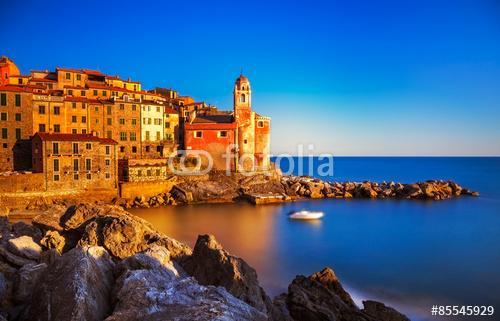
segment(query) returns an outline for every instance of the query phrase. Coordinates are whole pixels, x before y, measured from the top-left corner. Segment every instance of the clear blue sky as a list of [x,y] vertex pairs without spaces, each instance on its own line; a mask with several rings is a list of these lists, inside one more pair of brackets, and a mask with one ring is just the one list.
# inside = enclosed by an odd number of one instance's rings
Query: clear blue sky
[[254,109],[273,118],[272,153],[295,152],[297,143],[314,143],[316,153],[327,152],[337,155],[500,155],[500,2],[495,0],[439,0],[349,1],[324,2],[210,1],[191,2],[105,1],[0,1],[0,54],[11,56],[24,73],[34,69],[52,69],[57,66],[91,68],[141,81],[145,87],[166,86],[226,109],[231,109],[232,84],[242,68],[252,82]]

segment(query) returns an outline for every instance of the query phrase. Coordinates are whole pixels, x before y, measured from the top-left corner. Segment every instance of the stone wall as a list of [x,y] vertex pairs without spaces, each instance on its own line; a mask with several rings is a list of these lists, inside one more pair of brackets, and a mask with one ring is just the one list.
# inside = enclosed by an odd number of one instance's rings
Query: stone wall
[[45,190],[45,182],[43,173],[33,173],[31,174],[24,174],[4,176],[0,176],[0,193],[9,193],[32,192],[39,192]]
[[126,199],[132,199],[139,196],[150,197],[155,196],[161,193],[168,193],[177,182],[177,180],[174,176],[171,180],[164,180],[141,182],[121,182],[119,190],[120,192],[120,197]]

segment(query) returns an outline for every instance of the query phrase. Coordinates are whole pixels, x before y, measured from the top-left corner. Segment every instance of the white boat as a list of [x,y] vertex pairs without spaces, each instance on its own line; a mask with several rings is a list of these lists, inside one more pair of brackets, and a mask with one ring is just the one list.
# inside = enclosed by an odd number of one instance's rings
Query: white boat
[[322,218],[324,215],[324,213],[319,211],[311,211],[301,210],[303,211],[299,211],[291,213],[289,216],[290,219],[303,220],[314,220]]

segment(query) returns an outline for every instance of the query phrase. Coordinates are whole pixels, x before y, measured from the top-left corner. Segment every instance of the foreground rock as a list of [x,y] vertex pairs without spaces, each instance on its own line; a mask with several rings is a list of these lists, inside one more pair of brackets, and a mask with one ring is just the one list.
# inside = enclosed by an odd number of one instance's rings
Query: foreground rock
[[117,280],[114,292],[115,308],[113,312],[105,321],[166,320],[193,321],[216,320],[256,320],[267,320],[266,315],[232,296],[224,289],[220,287],[199,285],[192,277],[179,277],[179,273],[173,265],[169,263],[167,250],[155,249],[124,260],[119,267],[121,272]]
[[217,241],[213,235],[201,235],[198,238],[192,255],[181,264],[188,274],[192,275],[200,284],[209,285],[222,286],[229,292],[236,297],[254,307],[263,313],[267,313],[266,302],[271,302],[259,284],[256,271],[246,263],[243,259],[230,255]]
[[288,293],[281,295],[275,300],[275,304],[281,307],[282,311],[286,309],[283,313],[287,317],[286,320],[305,321],[314,321],[319,320],[332,321],[339,320],[370,321],[381,320],[385,321],[394,320],[408,320],[406,317],[395,310],[375,301],[367,301],[368,303],[364,310],[360,310],[354,303],[349,294],[345,291],[332,270],[326,267],[322,271],[315,273],[308,277],[302,276],[297,276],[288,287]]

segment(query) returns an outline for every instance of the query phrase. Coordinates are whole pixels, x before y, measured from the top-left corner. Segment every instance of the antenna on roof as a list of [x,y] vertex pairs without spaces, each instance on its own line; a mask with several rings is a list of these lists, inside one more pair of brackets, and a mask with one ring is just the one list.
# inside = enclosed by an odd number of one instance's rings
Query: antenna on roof
[[243,75],[243,68],[241,66],[240,75],[240,76]]

